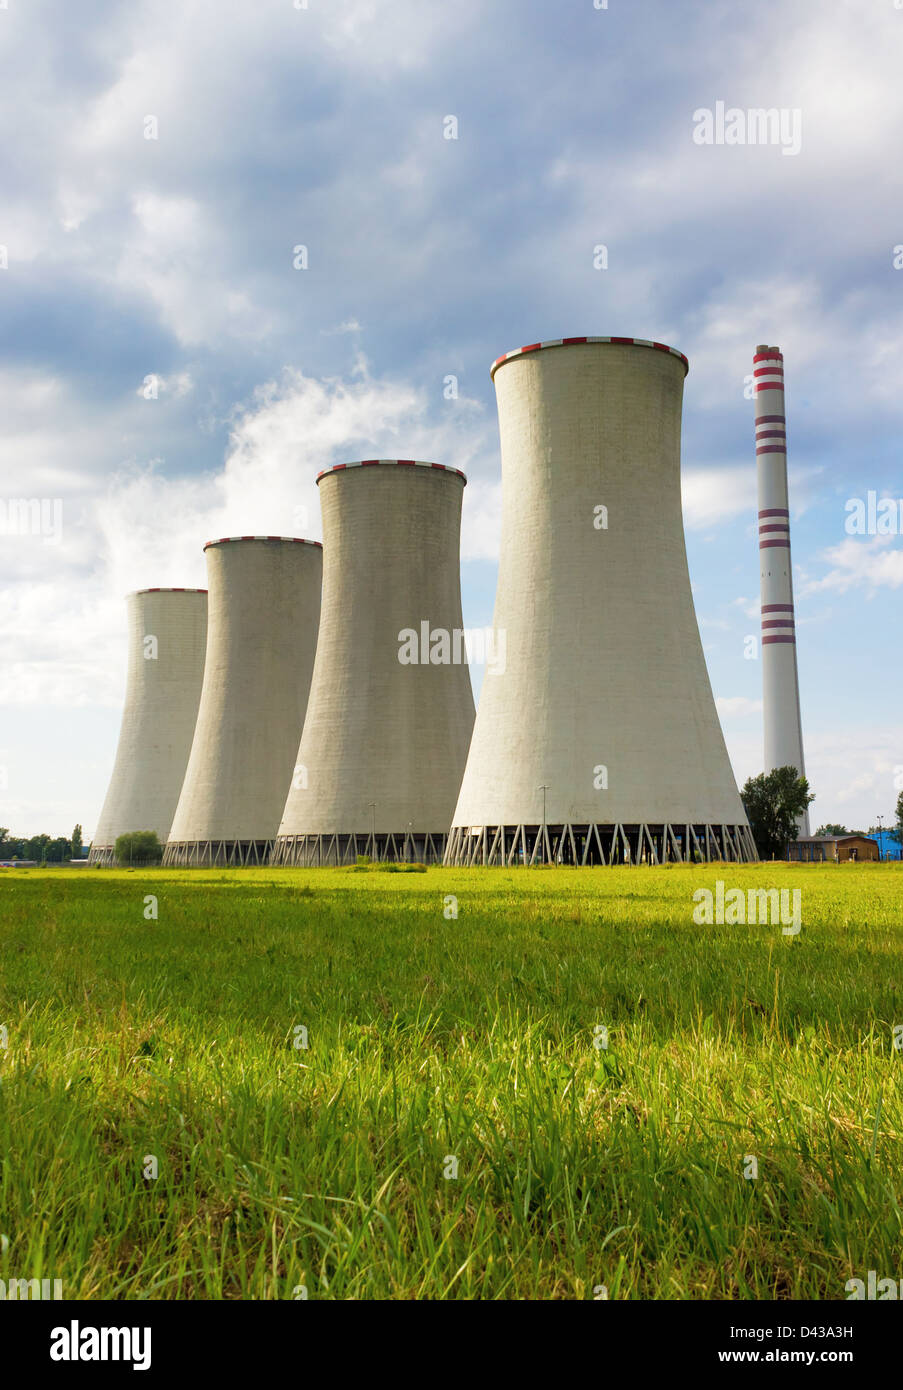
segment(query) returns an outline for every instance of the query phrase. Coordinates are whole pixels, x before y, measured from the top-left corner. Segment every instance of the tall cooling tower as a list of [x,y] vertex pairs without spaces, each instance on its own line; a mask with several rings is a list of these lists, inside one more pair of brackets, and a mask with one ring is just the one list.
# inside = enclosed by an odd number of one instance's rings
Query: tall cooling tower
[[322,579],[322,546],[316,542],[277,537],[234,537],[206,544],[210,615],[204,681],[193,744],[163,863],[185,865],[267,863],[293,776],[296,753],[304,720],[316,647]]
[[[761,610],[761,653],[762,657],[765,771],[792,765],[804,776],[804,765],[795,630],[790,541],[783,358],[778,348],[760,344],[756,349],[754,362]],[[810,835],[808,811],[798,821],[800,836]]]
[[292,789],[287,801],[272,862],[304,865],[353,863],[359,853],[378,859],[441,860],[465,761],[475,713],[463,639],[459,560],[461,505],[466,478],[457,470],[405,460],[370,460],[331,468],[318,475],[325,547],[322,615],[309,702]]
[[127,688],[114,769],[89,855],[89,863],[113,864],[115,839],[123,833],[153,830],[165,844],[178,799],[191,747],[202,686],[207,625],[207,590],[151,588],[127,596],[128,632]]
[[501,550],[494,622],[496,645],[507,650],[505,669],[484,679],[474,733],[446,855],[449,864],[598,863],[707,859],[753,860],[757,857],[718,721],[696,622],[685,551],[680,492],[680,428],[686,357],[662,344],[627,338],[590,337],[535,344],[501,356],[492,367],[500,421],[503,494]]

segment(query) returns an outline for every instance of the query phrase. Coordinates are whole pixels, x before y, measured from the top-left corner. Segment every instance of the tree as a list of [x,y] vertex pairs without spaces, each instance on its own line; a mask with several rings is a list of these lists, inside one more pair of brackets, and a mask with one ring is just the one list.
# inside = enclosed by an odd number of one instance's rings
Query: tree
[[846,826],[833,823],[829,823],[819,827],[815,833],[817,836],[828,835],[846,835],[850,833]]
[[71,838],[71,857],[78,858],[82,857],[83,851],[83,847],[82,828],[80,824],[76,824],[73,830]]
[[798,821],[815,798],[809,791],[808,779],[800,776],[792,764],[748,779],[740,793],[760,858],[783,857],[785,845],[798,837]]
[[115,858],[119,864],[134,865],[143,865],[161,862],[163,855],[163,847],[155,831],[141,831],[120,835],[115,842]]
[[901,791],[898,796],[895,809],[895,815],[896,823],[894,827],[890,832],[890,836],[895,842],[903,844],[903,791]]

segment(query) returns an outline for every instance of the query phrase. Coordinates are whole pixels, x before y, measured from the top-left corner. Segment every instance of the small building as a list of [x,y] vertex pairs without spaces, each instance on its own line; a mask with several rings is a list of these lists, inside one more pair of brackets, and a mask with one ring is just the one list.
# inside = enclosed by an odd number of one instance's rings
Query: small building
[[881,858],[878,842],[870,836],[855,833],[843,835],[826,835],[806,837],[790,842],[787,847],[787,858],[795,862],[862,862],[877,861]]
[[893,838],[894,832],[888,829],[877,832],[871,832],[870,836],[878,842],[881,860],[901,860],[901,842]]

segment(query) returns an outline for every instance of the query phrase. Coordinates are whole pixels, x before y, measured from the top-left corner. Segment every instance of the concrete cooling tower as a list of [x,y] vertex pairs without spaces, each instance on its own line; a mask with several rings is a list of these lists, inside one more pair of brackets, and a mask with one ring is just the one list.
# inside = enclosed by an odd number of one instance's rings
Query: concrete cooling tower
[[475,727],[446,855],[448,864],[613,863],[757,858],[715,709],[695,616],[685,549],[680,493],[680,430],[686,357],[668,346],[639,339],[590,337],[532,344],[504,355],[492,365],[500,422],[503,498],[501,549],[494,623],[496,641],[507,653],[504,668],[484,679]]
[[322,546],[317,542],[277,537],[231,537],[206,544],[209,593],[209,625],[204,679],[193,744],[164,859],[167,865],[256,864],[267,862],[292,780],[296,752],[303,725],[317,640],[322,576]]
[[[783,358],[778,348],[759,344],[754,357],[754,365],[761,608],[761,647],[763,690],[764,747],[765,771],[792,765],[805,776],[799,692],[791,564]],[[798,820],[799,836],[810,836],[808,811]]]
[[293,779],[272,862],[309,865],[354,863],[358,853],[377,859],[441,860],[466,758],[475,712],[463,636],[459,560],[460,528],[464,475],[452,468],[406,460],[369,460],[326,470],[318,476],[323,521],[324,557],[322,614],[310,696]]
[[123,833],[152,830],[165,844],[178,799],[191,747],[203,679],[207,623],[207,594],[206,590],[150,588],[127,596],[128,640],[127,687],[115,765],[89,855],[89,863],[113,864],[115,839]]

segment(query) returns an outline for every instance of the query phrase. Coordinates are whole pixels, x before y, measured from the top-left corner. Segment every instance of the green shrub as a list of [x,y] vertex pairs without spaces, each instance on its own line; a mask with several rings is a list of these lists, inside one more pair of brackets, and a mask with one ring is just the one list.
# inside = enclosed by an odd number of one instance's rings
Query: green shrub
[[120,835],[115,842],[115,858],[120,865],[134,865],[159,864],[162,860],[164,848],[155,831],[140,831]]

